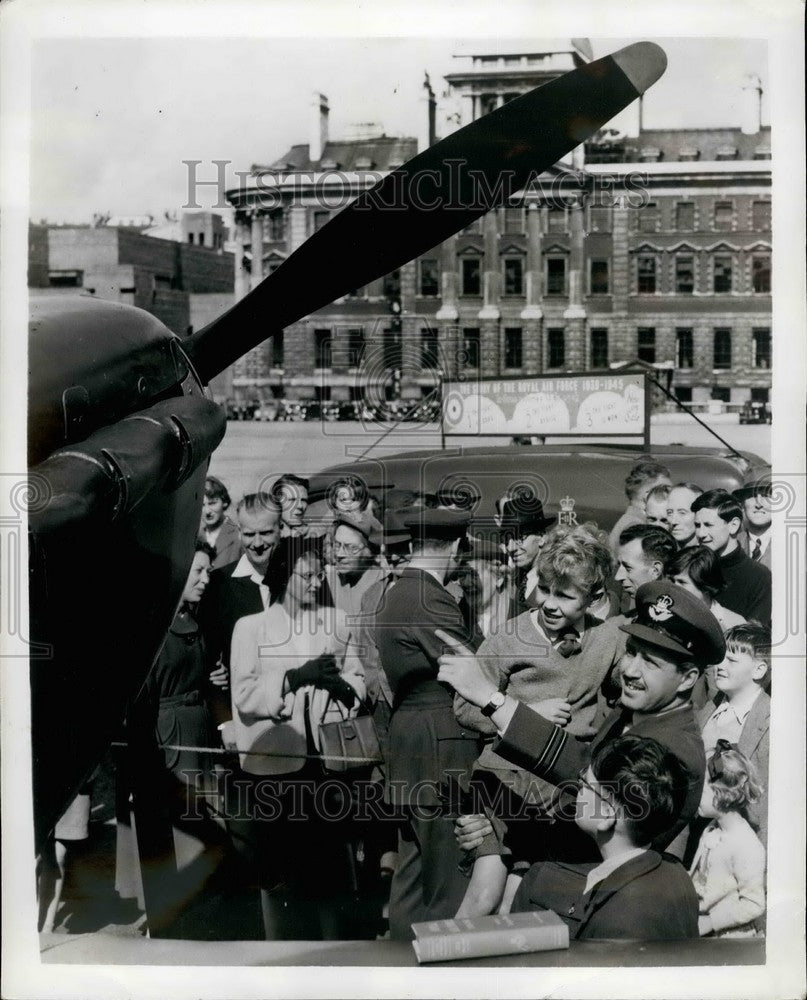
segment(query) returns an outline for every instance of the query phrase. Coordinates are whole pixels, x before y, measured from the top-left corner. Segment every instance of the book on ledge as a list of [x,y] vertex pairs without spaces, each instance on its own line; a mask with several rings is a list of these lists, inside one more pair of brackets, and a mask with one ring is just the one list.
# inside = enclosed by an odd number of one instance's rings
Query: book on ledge
[[419,963],[533,952],[569,948],[569,928],[556,913],[544,910],[512,914],[420,922],[411,925],[415,936],[413,946]]

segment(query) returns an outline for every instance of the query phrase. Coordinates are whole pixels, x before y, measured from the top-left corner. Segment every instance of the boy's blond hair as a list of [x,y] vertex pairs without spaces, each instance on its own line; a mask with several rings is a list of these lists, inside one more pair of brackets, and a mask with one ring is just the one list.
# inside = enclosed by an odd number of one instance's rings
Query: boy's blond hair
[[608,579],[614,574],[614,564],[607,534],[591,522],[572,526],[557,525],[549,531],[536,563],[536,567],[541,579],[548,583],[569,582],[592,599],[602,592]]

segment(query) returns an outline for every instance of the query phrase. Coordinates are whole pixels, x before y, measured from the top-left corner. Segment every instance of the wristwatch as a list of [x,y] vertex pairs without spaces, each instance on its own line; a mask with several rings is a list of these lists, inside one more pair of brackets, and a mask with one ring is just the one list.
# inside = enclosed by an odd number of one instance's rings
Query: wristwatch
[[488,702],[481,710],[481,714],[486,717],[490,717],[496,711],[502,707],[505,703],[506,697],[503,693],[496,691],[491,696]]

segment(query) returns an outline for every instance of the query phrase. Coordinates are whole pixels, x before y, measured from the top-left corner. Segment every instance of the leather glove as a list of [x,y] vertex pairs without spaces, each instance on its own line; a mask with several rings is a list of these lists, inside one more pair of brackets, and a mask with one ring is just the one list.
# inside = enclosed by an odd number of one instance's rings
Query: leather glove
[[289,670],[286,675],[286,680],[290,691],[295,692],[301,687],[309,685],[320,687],[324,687],[323,682],[339,676],[339,669],[333,654],[321,654],[320,656],[308,661],[299,668]]
[[320,685],[331,694],[332,698],[338,700],[348,709],[352,708],[356,700],[356,692],[341,676],[337,675],[336,677],[327,679]]

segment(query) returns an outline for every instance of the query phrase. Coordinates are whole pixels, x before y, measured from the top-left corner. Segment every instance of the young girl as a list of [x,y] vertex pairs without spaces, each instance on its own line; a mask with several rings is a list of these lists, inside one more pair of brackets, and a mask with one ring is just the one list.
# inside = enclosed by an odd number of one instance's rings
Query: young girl
[[765,850],[747,819],[747,809],[762,795],[754,767],[737,748],[721,738],[707,764],[707,774],[698,815],[713,820],[703,832],[690,872],[700,903],[699,930],[701,936],[757,936],[756,921],[763,916],[765,909]]

